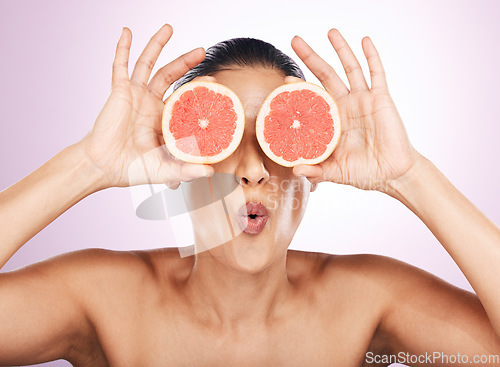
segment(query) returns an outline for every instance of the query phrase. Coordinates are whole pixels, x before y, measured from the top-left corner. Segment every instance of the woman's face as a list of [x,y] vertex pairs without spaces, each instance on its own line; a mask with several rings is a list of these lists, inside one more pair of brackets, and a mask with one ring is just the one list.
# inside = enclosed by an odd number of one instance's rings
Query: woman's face
[[260,148],[255,133],[255,124],[257,115],[266,97],[276,88],[284,83],[283,73],[271,69],[241,68],[221,71],[214,75],[212,80],[224,85],[234,91],[241,101],[245,112],[245,130],[240,144],[236,151],[226,159],[213,165],[215,175],[209,179],[199,179],[185,186],[186,199],[192,208],[199,208],[190,212],[195,236],[197,257],[210,256],[240,271],[257,272],[284,258],[288,247],[303,216],[311,186],[305,178],[294,176],[291,168],[281,166],[269,159]]

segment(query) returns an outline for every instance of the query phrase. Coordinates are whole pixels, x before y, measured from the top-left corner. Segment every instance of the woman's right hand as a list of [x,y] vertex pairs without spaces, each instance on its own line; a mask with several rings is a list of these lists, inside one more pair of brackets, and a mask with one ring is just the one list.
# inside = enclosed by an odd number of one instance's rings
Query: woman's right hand
[[91,131],[78,143],[86,155],[100,172],[102,176],[101,188],[130,186],[151,183],[164,183],[175,189],[181,182],[208,175],[214,171],[212,167],[203,165],[186,163],[172,157],[163,143],[161,121],[164,104],[163,96],[171,84],[204,59],[205,53],[202,48],[195,49],[181,56],[160,69],[149,81],[152,70],[161,51],[173,33],[172,27],[166,24],[152,37],[139,58],[130,79],[128,71],[128,61],[132,37],[131,30],[124,28],[117,46],[113,67],[111,94],[97,118]]

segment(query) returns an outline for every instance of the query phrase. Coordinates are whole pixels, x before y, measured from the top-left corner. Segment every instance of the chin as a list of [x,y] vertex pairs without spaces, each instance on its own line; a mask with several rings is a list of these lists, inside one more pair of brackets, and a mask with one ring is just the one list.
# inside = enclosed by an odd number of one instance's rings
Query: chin
[[278,225],[276,218],[272,217],[259,231],[251,231],[247,232],[235,221],[232,225],[233,231],[229,231],[228,220],[214,215],[205,215],[197,221],[193,221],[193,227],[195,234],[195,241],[198,245],[196,253],[200,253],[201,257],[208,256],[232,271],[240,273],[253,274],[261,273],[273,265],[286,258],[286,252],[295,232],[298,222],[291,220],[281,220],[280,231],[276,232]]

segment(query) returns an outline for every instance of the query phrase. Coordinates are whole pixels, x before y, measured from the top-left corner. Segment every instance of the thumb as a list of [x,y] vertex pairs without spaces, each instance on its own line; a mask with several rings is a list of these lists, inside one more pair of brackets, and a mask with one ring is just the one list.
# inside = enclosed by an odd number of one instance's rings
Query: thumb
[[178,159],[172,156],[166,151],[166,147],[162,145],[161,149],[155,149],[155,156],[156,164],[160,168],[157,170],[158,175],[155,180],[158,183],[170,183],[175,185],[183,181],[189,181],[201,177],[207,177],[214,174],[214,170],[212,166],[208,165],[189,163]]
[[293,168],[293,171],[294,175],[299,176],[305,176],[309,178],[317,178],[322,177],[323,173],[323,170],[321,166],[317,165],[298,165]]
[[128,186],[144,184],[161,184],[166,183],[170,186],[178,185],[182,181],[190,181],[196,178],[210,176],[214,172],[213,167],[207,165],[187,163],[173,157],[167,152],[165,146],[159,146],[137,157],[128,167]]

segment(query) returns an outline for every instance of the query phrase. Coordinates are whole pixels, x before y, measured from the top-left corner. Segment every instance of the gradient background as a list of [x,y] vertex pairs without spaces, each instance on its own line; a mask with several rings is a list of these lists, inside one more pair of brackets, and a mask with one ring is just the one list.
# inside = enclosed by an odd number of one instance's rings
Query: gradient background
[[[342,1],[328,0],[288,1],[280,5],[261,0],[241,3],[234,1],[202,1],[187,3],[168,1],[0,1],[0,158],[1,162],[0,189],[8,187],[37,168],[65,147],[79,140],[88,132],[110,91],[111,69],[115,46],[123,26],[129,27],[134,35],[130,62],[132,66],[153,33],[166,21],[174,26],[175,33],[157,63],[157,69],[182,53],[199,46],[207,47],[226,38],[249,36],[264,39],[297,59],[289,44],[295,33],[301,36],[341,73],[340,63],[325,34],[332,27],[338,28],[350,44],[368,75],[361,47],[362,36],[369,35],[378,49],[385,67],[390,89],[413,145],[428,158],[481,210],[496,223],[500,223],[499,160],[500,155],[498,106],[500,74],[499,24],[500,3],[493,1],[400,1]],[[292,244],[293,249],[334,253],[374,253],[392,256],[429,271],[462,288],[471,289],[464,276],[435,238],[419,219],[399,202],[378,192],[367,192],[341,185],[323,184],[312,195],[306,216]],[[8,271],[64,252],[91,247],[125,250],[175,246],[168,221],[145,221],[134,216],[130,189],[107,189],[95,194],[74,206],[25,245],[1,271]],[[308,81],[318,82],[304,67]],[[46,364],[52,366],[67,366],[66,361]]]

